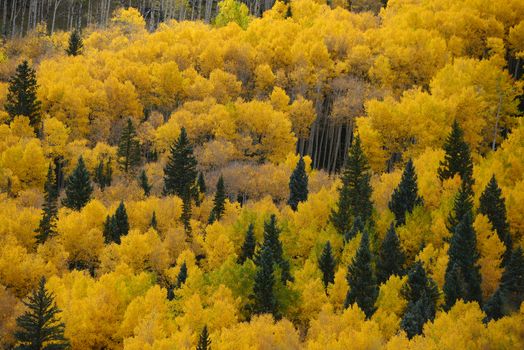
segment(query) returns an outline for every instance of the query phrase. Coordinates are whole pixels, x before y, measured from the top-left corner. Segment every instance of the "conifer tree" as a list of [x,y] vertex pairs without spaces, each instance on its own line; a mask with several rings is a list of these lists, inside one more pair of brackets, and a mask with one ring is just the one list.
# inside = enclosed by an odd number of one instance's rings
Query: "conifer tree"
[[115,224],[115,238],[117,237],[116,243],[120,243],[120,238],[123,236],[127,235],[129,231],[129,226],[128,217],[124,203],[121,201],[115,212],[114,216]]
[[401,294],[408,303],[401,321],[401,327],[407,334],[409,338],[422,333],[423,325],[428,321],[432,321],[435,317],[437,301],[439,297],[439,293],[437,285],[432,279],[428,277],[420,261],[416,261],[408,273],[408,280],[401,290]]
[[335,270],[336,264],[335,260],[333,256],[330,241],[327,241],[324,247],[321,255],[318,262],[319,267],[322,273],[322,280],[325,288],[327,291],[328,283],[334,283]]
[[222,175],[221,175],[218,180],[216,187],[215,197],[214,198],[214,205],[208,221],[209,225],[210,224],[217,220],[220,220],[225,210],[225,206],[226,196],[224,182]]
[[15,116],[24,116],[29,118],[30,125],[34,128],[36,135],[39,135],[41,124],[41,103],[37,97],[37,87],[38,89],[35,70],[29,66],[28,62],[25,59],[21,64],[17,66],[15,75],[10,78],[6,100],[4,107],[9,116],[8,122],[12,121]]
[[107,215],[104,223],[103,234],[106,245],[113,242],[117,242],[118,238],[116,236],[116,225],[114,215]]
[[150,227],[156,230],[157,232],[158,230],[158,225],[156,215],[156,213],[157,212],[153,211],[150,223]]
[[44,193],[43,214],[36,232],[36,239],[39,244],[43,244],[48,238],[56,234],[56,223],[58,215],[58,190],[55,178],[54,170],[50,162],[49,166],[46,181],[44,185]]
[[66,53],[70,56],[76,56],[82,53],[83,45],[83,41],[79,31],[75,29],[71,34],[69,38],[68,44],[68,48],[66,49]]
[[109,158],[106,163],[104,174],[105,187],[107,187],[111,186],[112,182],[112,176],[113,172],[111,164],[111,158]]
[[448,266],[446,270],[445,281],[443,289],[445,294],[445,305],[447,309],[451,308],[459,298],[465,301],[476,301],[480,303],[482,294],[481,289],[481,280],[480,269],[478,265],[479,254],[477,248],[476,234],[472,225],[472,217],[471,213],[467,213],[456,227],[451,239],[448,252],[449,258]]
[[58,315],[61,311],[56,305],[54,299],[54,295],[46,290],[45,285],[45,278],[42,278],[37,289],[28,297],[28,301],[24,302],[28,310],[16,320],[19,330],[14,334],[19,344],[16,349],[39,350],[56,350],[65,349],[69,347],[68,341],[64,338],[64,325],[60,320]]
[[123,128],[118,146],[118,162],[122,170],[127,173],[137,166],[140,162],[140,145],[137,136],[135,128],[132,122],[129,118],[125,127]]
[[197,180],[197,186],[200,194],[205,194],[206,190],[207,189],[203,172],[199,172]]
[[150,192],[152,188],[152,185],[149,184],[149,181],[146,173],[145,170],[142,170],[139,177],[138,181],[140,186],[144,192],[144,194],[147,198],[150,194]]
[[499,239],[505,244],[506,250],[503,259],[502,265],[504,266],[511,256],[512,246],[512,242],[508,224],[504,197],[494,175],[493,175],[481,196],[480,197],[480,203],[478,211],[489,219],[493,229],[497,232]]
[[351,229],[345,233],[344,238],[345,242],[348,242],[356,236],[359,232],[363,232],[364,228],[364,224],[360,218],[360,216],[358,216],[354,218],[354,220]]
[[90,200],[93,189],[91,184],[89,172],[85,166],[82,156],[80,156],[76,167],[71,175],[67,180],[65,192],[66,196],[62,202],[67,207],[78,211],[84,207]]
[[283,249],[282,244],[279,237],[281,230],[277,226],[276,220],[276,216],[272,214],[269,221],[264,222],[264,239],[262,247],[269,247],[270,251],[272,254],[272,261],[279,265],[281,269],[281,278],[282,282],[290,281],[294,280],[290,273],[290,267],[288,262],[284,259],[283,254]]
[[260,254],[257,260],[257,270],[254,279],[253,296],[252,294],[253,303],[252,307],[254,314],[272,313],[276,318],[278,316],[277,301],[274,292],[275,281],[273,263],[274,265],[273,255],[271,251],[270,246],[266,245],[267,246],[262,246]]
[[211,350],[211,341],[209,338],[208,330],[206,325],[205,325],[202,330],[201,335],[200,333],[199,339],[196,350]]
[[365,224],[371,219],[372,209],[371,195],[372,191],[370,180],[371,175],[369,165],[365,155],[361,147],[361,142],[358,134],[349,150],[348,158],[344,167],[342,178],[342,186],[339,190],[339,198],[337,208],[331,212],[331,221],[340,234],[344,234],[350,229],[352,219],[358,216]]
[[177,276],[176,285],[177,288],[179,288],[186,282],[188,274],[186,262],[184,261],[181,266],[179,272]]
[[405,260],[405,256],[401,246],[400,241],[396,233],[393,223],[391,225],[386,234],[380,248],[377,263],[377,280],[379,284],[386,282],[392,275],[402,275],[403,271],[403,267]]
[[461,178],[466,184],[471,185],[473,184],[473,165],[469,146],[464,139],[464,133],[457,121],[455,120],[452,126],[452,129],[445,142],[443,148],[445,152],[445,157],[444,161],[440,162],[440,166],[438,170],[439,179],[442,181],[446,179],[452,178],[455,174],[459,174]]
[[375,310],[374,304],[378,295],[378,288],[372,266],[372,258],[369,246],[369,239],[367,231],[364,231],[361,240],[360,245],[352,262],[348,267],[347,278],[349,289],[346,297],[345,304],[346,309],[351,304],[356,303],[364,312],[369,319]]
[[251,222],[248,227],[245,237],[238,260],[239,263],[242,264],[248,259],[253,259],[254,253],[256,246],[256,239],[254,233],[254,226]]
[[183,202],[182,211],[180,218],[184,226],[184,229],[188,238],[188,240],[191,236],[192,230],[190,222],[192,209],[191,206],[191,197],[189,193],[188,193],[182,197]]
[[457,225],[462,219],[466,214],[472,214],[473,204],[472,197],[473,193],[470,186],[466,182],[462,181],[461,186],[454,200],[454,204],[452,212],[449,214],[448,219],[447,227],[450,233],[453,234]]
[[404,225],[405,223],[406,213],[411,213],[416,206],[423,204],[423,200],[418,194],[417,175],[416,175],[412,160],[410,159],[406,164],[401,180],[397,188],[395,188],[388,206],[395,216],[397,226]]
[[292,210],[296,211],[299,203],[307,200],[308,196],[308,177],[305,168],[305,163],[302,156],[301,156],[295,168],[292,173],[290,178],[289,185],[290,195],[287,203],[292,209]]
[[287,7],[286,15],[285,18],[291,18],[293,17],[292,12],[291,6],[290,3]]
[[99,164],[95,170],[95,174],[93,180],[99,187],[102,191],[107,187],[111,185],[112,179],[112,174],[111,161],[110,159],[104,164],[104,160],[100,160]]
[[185,128],[182,128],[178,140],[171,146],[167,164],[164,169],[164,195],[174,194],[182,198],[188,192],[195,181],[197,175],[196,166],[197,162],[193,154],[193,149],[186,132]]

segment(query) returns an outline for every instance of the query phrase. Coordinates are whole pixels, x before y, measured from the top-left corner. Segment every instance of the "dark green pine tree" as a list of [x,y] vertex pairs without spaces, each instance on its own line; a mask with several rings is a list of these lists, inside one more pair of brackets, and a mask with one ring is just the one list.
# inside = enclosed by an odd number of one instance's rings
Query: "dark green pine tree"
[[349,289],[345,301],[345,308],[354,303],[355,303],[361,308],[369,319],[375,310],[374,304],[378,295],[378,288],[372,266],[372,258],[369,245],[369,239],[367,231],[363,231],[362,238],[359,247],[353,260],[351,265],[348,266],[347,278]]
[[111,186],[112,182],[112,176],[113,172],[111,162],[111,158],[109,158],[106,163],[104,174],[105,187],[107,187]]
[[121,201],[115,212],[114,216],[115,238],[115,242],[119,244],[122,236],[126,236],[129,231],[129,226],[128,217],[124,203]]
[[371,200],[372,189],[370,183],[371,174],[369,165],[365,155],[361,147],[361,142],[358,134],[349,150],[348,158],[345,165],[342,176],[342,186],[339,190],[339,198],[336,210],[333,210],[331,214],[331,221],[339,233],[343,235],[350,229],[351,225],[352,219],[359,216],[362,221],[367,224],[371,217],[373,206]]
[[24,304],[28,309],[24,314],[17,318],[17,325],[19,330],[14,334],[19,344],[15,349],[26,350],[57,350],[69,348],[68,342],[64,336],[64,325],[60,320],[58,315],[61,311],[56,305],[54,301],[54,295],[46,290],[45,285],[45,278],[42,278],[37,289],[32,294]]
[[208,330],[206,324],[203,328],[201,333],[200,334],[199,339],[196,350],[211,350],[211,341],[209,338]]
[[285,18],[292,18],[293,16],[292,12],[291,5],[288,5],[287,8],[286,14]]
[[157,212],[153,211],[150,223],[150,227],[156,230],[157,232],[158,230],[158,225],[156,215],[156,213]]
[[457,225],[466,214],[472,214],[473,206],[473,201],[472,199],[473,193],[470,186],[466,182],[462,181],[459,191],[455,197],[454,201],[454,205],[452,211],[448,217],[447,228],[451,234],[453,234]]
[[377,280],[379,284],[386,282],[393,274],[399,276],[403,274],[403,267],[405,260],[405,256],[401,246],[400,241],[396,233],[393,223],[391,225],[386,234],[380,248],[376,267],[377,269]]
[[457,121],[454,121],[451,131],[446,140],[443,148],[445,152],[445,157],[444,161],[440,162],[440,166],[438,170],[438,176],[441,181],[451,178],[458,173],[462,180],[471,186],[473,183],[473,165],[469,146],[464,139],[464,133]]
[[252,296],[253,302],[252,309],[255,315],[256,314],[272,313],[275,317],[278,317],[278,312],[277,301],[274,292],[275,281],[273,263],[274,265],[273,255],[269,246],[262,246],[260,254],[257,260],[257,268],[254,279],[253,295]]
[[207,190],[204,176],[203,172],[199,172],[197,180],[197,185],[199,193],[204,194],[205,194],[206,190]]
[[482,298],[480,269],[478,265],[479,254],[477,248],[476,234],[472,226],[473,222],[471,213],[467,213],[456,227],[451,239],[448,251],[449,260],[445,276],[445,281],[443,289],[445,294],[445,307],[449,310],[455,303],[457,299],[461,299],[465,301],[476,301],[480,303]]
[[149,196],[152,188],[152,185],[150,184],[146,173],[145,170],[142,170],[139,176],[138,181],[140,186],[144,192],[144,194],[147,198]]
[[511,255],[512,249],[512,242],[508,223],[504,198],[494,175],[493,175],[481,196],[480,197],[480,203],[478,211],[489,219],[493,229],[497,232],[499,239],[505,244],[506,250],[503,259],[502,265],[505,266]]
[[402,296],[408,303],[401,321],[401,327],[407,334],[409,338],[422,333],[423,326],[426,322],[434,319],[436,311],[436,305],[439,297],[439,293],[437,285],[432,279],[428,277],[420,261],[416,261],[408,273],[408,278],[407,282],[403,287],[401,291]]
[[94,175],[93,180],[99,187],[102,192],[105,188],[106,184],[105,173],[105,168],[103,160],[100,160],[99,164],[95,170],[95,174]]
[[136,130],[132,122],[129,118],[126,125],[123,129],[120,138],[118,146],[118,162],[122,170],[127,173],[137,166],[140,162],[141,158],[140,151],[140,144],[137,138]]
[[164,169],[164,195],[174,194],[182,198],[188,192],[195,181],[197,174],[196,167],[197,163],[193,153],[193,149],[186,132],[185,128],[182,128],[178,140],[171,146],[167,164]]
[[82,157],[80,156],[76,167],[67,181],[65,191],[66,196],[61,203],[67,207],[78,211],[84,207],[90,200],[93,189],[90,179],[90,176]]
[[281,230],[277,226],[276,217],[273,213],[269,220],[264,223],[264,239],[262,247],[269,247],[272,254],[272,259],[281,269],[281,281],[285,283],[287,281],[292,281],[293,279],[290,273],[290,267],[288,262],[284,258],[283,253],[283,249],[282,244],[279,237]]
[[305,168],[305,163],[302,156],[301,156],[295,168],[292,173],[290,178],[289,185],[290,194],[287,204],[296,212],[299,203],[307,200],[308,196],[308,177]]
[[24,116],[29,118],[30,125],[34,128],[36,135],[39,135],[41,124],[41,103],[37,98],[37,83],[35,70],[30,67],[27,61],[24,60],[21,64],[17,66],[15,75],[10,78],[9,83],[7,97],[4,107],[9,116],[8,122],[12,121],[15,116]]
[[225,206],[226,196],[224,182],[222,175],[221,175],[218,180],[216,187],[216,190],[214,200],[214,205],[210,214],[208,221],[209,224],[211,224],[215,221],[220,220],[225,210]]
[[180,218],[183,224],[186,235],[189,240],[191,238],[192,230],[190,222],[192,209],[191,206],[191,198],[190,194],[187,194],[182,197],[183,202],[182,211]]
[[82,53],[83,45],[83,41],[79,31],[75,29],[71,34],[69,38],[68,47],[65,52],[70,56],[76,56]]
[[176,283],[176,288],[179,288],[186,282],[188,274],[186,262],[184,261],[180,267],[179,274],[178,272]]
[[238,264],[242,264],[248,259],[253,259],[254,254],[256,246],[256,239],[254,233],[254,226],[251,222],[248,227],[238,260]]
[[104,223],[103,234],[106,245],[107,244],[114,242],[116,242],[118,238],[116,238],[116,225],[114,215],[109,216],[108,214]]
[[399,184],[392,194],[391,199],[388,206],[395,216],[397,226],[404,225],[405,223],[406,213],[411,213],[416,206],[423,204],[423,200],[418,194],[417,176],[411,158],[406,164],[406,165]]
[[334,283],[335,270],[336,264],[335,260],[333,256],[330,241],[327,241],[324,247],[321,255],[318,261],[319,267],[322,273],[322,280],[325,288],[327,291],[328,283]]
[[356,216],[354,220],[351,229],[345,233],[344,238],[345,242],[348,242],[356,236],[359,232],[363,232],[364,228],[364,224],[360,218],[360,216]]
[[55,178],[54,170],[50,162],[48,170],[46,181],[44,185],[44,193],[43,214],[36,232],[36,239],[39,244],[43,244],[48,238],[54,236],[56,233],[56,223],[58,215],[58,190]]

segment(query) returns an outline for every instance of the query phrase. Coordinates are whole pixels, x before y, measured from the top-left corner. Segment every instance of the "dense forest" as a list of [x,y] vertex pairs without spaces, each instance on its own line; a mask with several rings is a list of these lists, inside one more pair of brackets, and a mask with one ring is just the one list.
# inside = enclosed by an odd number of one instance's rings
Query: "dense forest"
[[3,41],[0,47],[0,349],[124,349],[128,350],[207,349],[524,349],[524,93],[524,2],[517,0],[392,0],[386,1],[238,0],[0,0],[0,20]]

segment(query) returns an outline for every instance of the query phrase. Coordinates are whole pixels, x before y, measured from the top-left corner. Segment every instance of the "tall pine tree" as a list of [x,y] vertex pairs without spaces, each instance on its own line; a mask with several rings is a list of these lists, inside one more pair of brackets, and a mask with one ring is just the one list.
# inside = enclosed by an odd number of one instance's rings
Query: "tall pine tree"
[[290,194],[287,204],[296,212],[299,202],[307,201],[308,193],[308,177],[305,168],[305,163],[302,156],[301,156],[295,168],[292,173],[290,178],[289,185]]
[[203,328],[201,333],[200,334],[199,339],[196,350],[211,350],[211,341],[209,338],[208,330],[206,324]]
[[17,324],[19,330],[14,334],[19,344],[16,349],[27,350],[59,350],[69,348],[68,342],[64,336],[64,324],[60,321],[59,314],[61,311],[56,305],[54,301],[54,295],[46,290],[45,285],[45,278],[42,278],[37,289],[28,298],[24,303],[28,310],[16,320]]
[[213,222],[221,219],[225,210],[225,206],[226,196],[224,182],[222,175],[221,175],[218,180],[216,187],[215,197],[214,198],[214,205],[210,214],[208,221],[209,224],[213,223]]
[[69,38],[68,44],[68,48],[66,49],[66,53],[70,56],[76,56],[81,54],[82,53],[83,45],[83,41],[79,31],[75,29],[71,34]]
[[54,170],[50,162],[46,180],[44,187],[44,195],[43,214],[36,232],[36,239],[39,244],[43,244],[48,238],[56,234],[56,223],[58,215],[58,190],[55,178]]
[[17,66],[15,75],[9,80],[8,92],[4,107],[9,116],[8,122],[12,121],[15,116],[24,116],[29,118],[30,125],[34,128],[36,136],[38,135],[41,127],[41,103],[37,97],[37,87],[38,89],[35,70],[29,66],[28,62],[25,59],[21,64]]
[[186,282],[188,274],[186,262],[184,261],[181,266],[179,272],[177,276],[176,285],[177,288],[179,288]]
[[207,190],[204,176],[203,172],[199,172],[197,180],[197,184],[199,192],[199,193],[204,194],[205,194],[206,190]]
[[369,239],[367,231],[364,231],[361,240],[360,245],[352,262],[348,267],[347,278],[349,289],[346,297],[345,304],[346,309],[351,304],[356,303],[364,312],[369,319],[375,310],[374,304],[378,295],[378,287],[376,281],[374,272],[372,268],[372,257],[369,245]]
[[397,226],[404,225],[405,223],[406,213],[411,213],[415,206],[421,205],[423,204],[423,200],[418,194],[417,175],[416,175],[412,160],[410,159],[406,164],[401,180],[397,188],[395,188],[388,206],[395,216]]
[[392,223],[385,236],[380,248],[377,263],[377,280],[379,284],[385,282],[393,275],[402,275],[403,271],[403,267],[405,260],[405,256],[401,246],[400,241],[396,233],[394,225]]
[[348,242],[356,236],[359,232],[363,232],[364,228],[364,224],[360,218],[360,216],[358,216],[354,218],[352,226],[350,230],[345,233],[344,238],[345,242]]
[[444,161],[440,162],[440,166],[438,170],[438,176],[441,181],[451,178],[458,173],[462,180],[471,186],[473,183],[473,165],[469,146],[464,139],[464,133],[457,121],[455,120],[452,126],[452,129],[446,140],[444,145],[445,157]]
[[262,247],[269,247],[272,254],[272,259],[281,269],[281,278],[282,282],[292,281],[293,279],[290,273],[290,267],[288,262],[284,258],[283,253],[283,249],[282,244],[279,237],[281,230],[277,226],[276,217],[273,213],[269,220],[264,223],[264,239]]
[[277,317],[279,316],[278,311],[277,300],[274,292],[275,280],[273,263],[274,265],[273,255],[270,246],[266,245],[267,246],[262,246],[260,254],[257,260],[257,268],[254,279],[253,295],[252,296],[253,302],[252,309],[255,314],[260,314],[269,313]]
[[248,259],[253,259],[254,254],[256,246],[256,239],[254,233],[254,226],[251,222],[248,227],[245,237],[238,260],[239,263],[242,264]]
[[468,183],[462,181],[459,191],[455,197],[454,201],[454,205],[452,211],[448,217],[447,228],[452,235],[455,231],[455,229],[458,224],[466,214],[472,214],[473,206],[473,202],[472,197],[473,193]]
[[333,210],[330,217],[331,221],[339,233],[343,235],[350,229],[352,220],[358,216],[364,223],[368,223],[371,217],[373,207],[371,199],[372,188],[370,184],[371,173],[369,165],[361,146],[361,142],[358,134],[349,150],[348,158],[344,167],[342,175],[342,186],[339,190],[339,198],[336,210]]
[[325,288],[327,291],[328,283],[334,283],[335,270],[336,264],[335,260],[333,256],[330,241],[327,241],[324,247],[321,255],[318,262],[319,267],[322,273],[322,280]]
[[129,231],[129,225],[128,218],[125,206],[123,202],[120,203],[116,210],[114,215],[110,216],[107,216],[104,225],[104,231],[103,231],[106,243],[114,242],[115,243],[120,244],[121,240],[121,237],[127,235]]
[[152,188],[152,185],[150,184],[146,173],[145,170],[142,170],[139,176],[138,181],[140,186],[144,192],[144,194],[147,198],[149,196]]
[[182,208],[182,212],[180,218],[180,219],[183,224],[184,228],[187,238],[187,240],[190,240],[192,235],[192,230],[190,220],[191,220],[192,210],[191,201],[191,197],[189,192],[188,192],[182,197],[183,203]]
[[126,125],[123,129],[120,138],[118,146],[118,162],[122,170],[127,173],[137,166],[140,162],[141,158],[140,151],[140,144],[137,138],[136,130],[132,122],[129,118]]
[[164,195],[174,194],[182,198],[189,192],[191,187],[194,183],[197,175],[196,167],[197,163],[193,153],[193,149],[186,132],[185,128],[182,128],[178,140],[171,146],[167,164],[164,169]]
[[76,167],[67,181],[65,190],[66,196],[62,202],[67,207],[78,211],[84,207],[90,200],[93,189],[90,179],[90,176],[82,157],[80,156]]

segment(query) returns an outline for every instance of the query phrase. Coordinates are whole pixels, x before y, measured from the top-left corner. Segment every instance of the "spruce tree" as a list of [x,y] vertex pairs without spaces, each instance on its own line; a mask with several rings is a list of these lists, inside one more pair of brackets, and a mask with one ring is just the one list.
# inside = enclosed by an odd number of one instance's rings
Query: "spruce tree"
[[179,288],[186,282],[188,274],[186,262],[184,261],[181,266],[179,272],[177,276],[176,285],[177,288]]
[[354,220],[351,229],[345,233],[344,238],[345,242],[348,242],[356,236],[359,232],[363,232],[364,228],[364,224],[360,218],[360,216],[356,216]]
[[200,194],[205,194],[206,190],[206,185],[204,176],[203,172],[199,172],[197,182],[197,186]]
[[248,259],[253,259],[254,254],[256,246],[256,239],[254,233],[254,226],[251,222],[248,227],[238,260],[238,263],[242,264]]
[[111,186],[112,182],[112,176],[113,172],[111,164],[111,158],[109,158],[106,163],[104,174],[105,187],[107,187]]
[[410,159],[406,164],[401,180],[397,188],[395,188],[388,206],[395,216],[397,226],[404,225],[405,223],[406,213],[411,213],[416,206],[423,204],[423,200],[418,194],[417,175],[416,175],[412,160]]
[[451,239],[448,251],[449,259],[448,265],[446,270],[445,281],[443,289],[445,293],[445,305],[447,309],[451,308],[459,298],[465,301],[476,301],[481,303],[482,292],[481,291],[481,280],[480,269],[478,265],[479,254],[477,248],[476,234],[472,225],[472,217],[471,213],[467,213],[456,227]]
[[386,234],[380,248],[377,263],[377,280],[379,284],[386,282],[392,275],[402,275],[403,271],[403,267],[405,260],[405,256],[401,246],[400,241],[396,233],[393,223],[391,225]]
[[188,239],[190,239],[192,232],[192,230],[190,222],[192,209],[191,206],[191,197],[189,193],[182,197],[183,202],[182,211],[180,218],[183,224],[184,228],[186,234]]
[[305,163],[302,156],[301,156],[295,168],[292,173],[290,178],[289,185],[290,195],[287,203],[292,209],[292,210],[296,211],[299,203],[307,200],[308,196],[308,177],[305,168]]
[[342,177],[342,186],[339,190],[339,197],[337,209],[332,211],[330,219],[333,224],[339,233],[343,235],[350,229],[352,220],[358,215],[362,221],[367,224],[371,217],[373,207],[371,200],[372,189],[370,183],[371,174],[369,165],[365,155],[361,147],[361,142],[358,134],[349,150],[348,158],[344,167]]
[[102,192],[105,188],[106,184],[105,179],[105,174],[104,172],[105,168],[103,160],[100,160],[98,165],[96,169],[95,168],[95,173],[93,179],[93,180],[99,187]]
[[436,305],[439,297],[439,293],[437,285],[432,279],[428,277],[420,261],[416,261],[408,273],[408,280],[401,290],[401,294],[408,303],[401,321],[401,327],[407,334],[409,338],[422,333],[423,326],[426,322],[434,319],[436,311]]
[[279,237],[281,230],[277,226],[276,220],[276,216],[272,214],[269,220],[264,223],[264,239],[262,247],[269,247],[272,254],[272,259],[281,269],[281,281],[285,283],[287,281],[292,281],[293,279],[290,273],[290,267],[288,262],[284,258],[283,253],[283,249],[282,244]]
[[372,266],[372,258],[369,246],[369,239],[367,231],[364,231],[361,240],[360,245],[352,262],[348,267],[347,279],[349,287],[345,302],[345,308],[354,303],[355,303],[361,308],[369,319],[375,310],[374,304],[378,295],[378,288]]
[[493,229],[497,232],[499,239],[505,244],[506,250],[503,259],[502,265],[504,266],[510,258],[512,249],[512,243],[506,211],[505,200],[494,175],[493,175],[481,196],[480,197],[480,203],[478,211],[489,219]]
[[114,215],[107,215],[104,223],[103,232],[104,239],[106,244],[113,243],[111,242],[115,242],[119,239],[116,236],[116,225]]
[[211,350],[211,341],[209,338],[208,330],[206,325],[205,325],[202,330],[201,335],[200,333],[199,339],[196,350]]
[[56,350],[65,349],[69,347],[68,341],[64,338],[64,324],[61,322],[58,314],[62,311],[56,305],[54,299],[54,295],[46,290],[45,285],[45,278],[42,278],[37,289],[32,294],[24,303],[28,310],[16,320],[17,324],[19,330],[14,334],[19,344],[15,349],[28,350]]
[[225,210],[225,206],[226,196],[224,182],[222,175],[221,175],[218,180],[216,187],[216,190],[214,200],[214,205],[208,221],[209,225],[210,224],[217,220],[220,220]]
[[127,173],[137,166],[140,162],[140,145],[137,136],[135,128],[132,122],[129,118],[125,127],[123,128],[118,146],[118,162],[122,170]]
[[142,170],[139,176],[138,181],[140,186],[144,192],[144,194],[147,198],[150,194],[150,192],[152,188],[152,185],[150,184],[146,173],[145,170]]
[[473,182],[473,165],[469,146],[464,139],[464,133],[457,121],[455,120],[452,126],[452,129],[445,142],[443,148],[445,152],[445,160],[440,162],[440,166],[438,170],[438,176],[441,181],[451,178],[456,174],[460,174],[461,180],[472,186]]
[[124,203],[121,201],[115,212],[114,216],[115,224],[115,242],[119,244],[120,242],[120,238],[127,235],[129,231],[129,226],[128,217]]
[[156,213],[157,212],[153,211],[150,223],[150,227],[156,230],[157,232],[158,230],[158,225],[156,215]]
[[473,193],[468,183],[462,181],[459,191],[455,197],[454,201],[454,205],[452,211],[448,217],[447,228],[452,235],[455,231],[455,229],[458,224],[466,214],[472,214],[473,206],[473,202],[472,197]]
[[54,170],[50,162],[48,170],[46,181],[44,185],[44,193],[43,214],[36,232],[36,239],[39,244],[43,244],[48,238],[56,234],[56,223],[58,215],[58,190],[55,178]]
[[91,184],[89,172],[88,172],[82,157],[80,156],[76,167],[71,175],[67,180],[65,192],[66,196],[62,202],[67,207],[78,211],[84,207],[90,200],[93,189]]
[[334,283],[335,270],[336,264],[335,260],[333,256],[330,241],[327,241],[324,247],[321,255],[318,262],[319,267],[322,273],[322,280],[325,288],[327,291],[328,283]]
[[257,268],[254,279],[253,296],[252,294],[253,303],[252,307],[254,314],[272,313],[276,318],[278,315],[277,301],[274,292],[274,287],[275,283],[273,263],[274,263],[273,256],[270,246],[262,246],[260,254],[257,260]]
[[37,98],[37,87],[38,89],[35,70],[29,66],[28,62],[25,59],[21,64],[17,66],[15,75],[9,79],[9,83],[6,101],[4,107],[9,116],[8,122],[12,121],[15,116],[24,116],[29,118],[30,125],[34,128],[36,135],[39,135],[41,124],[41,103]]
[[502,311],[506,314],[519,310],[521,304],[524,300],[524,258],[522,248],[520,247],[514,250],[505,268],[501,278],[500,287],[502,302]]
[[66,53],[70,56],[76,56],[81,54],[82,53],[83,45],[83,41],[79,31],[75,29],[71,34],[69,38],[68,44],[68,48],[66,49]]
[[171,146],[167,164],[164,169],[164,195],[174,194],[182,198],[188,192],[195,181],[197,173],[196,168],[197,163],[193,153],[193,148],[189,141],[185,128],[182,128],[178,140]]

